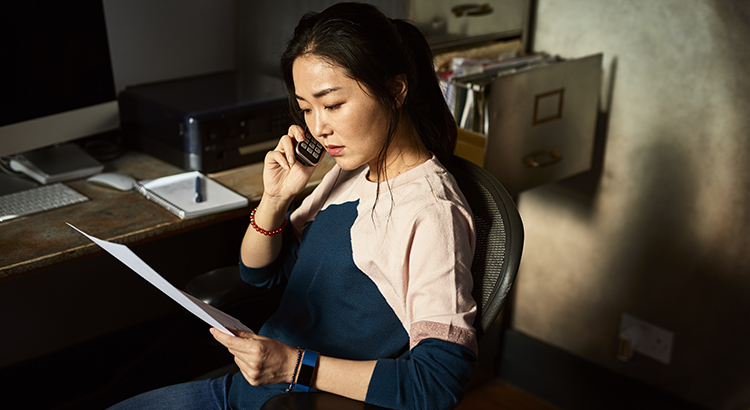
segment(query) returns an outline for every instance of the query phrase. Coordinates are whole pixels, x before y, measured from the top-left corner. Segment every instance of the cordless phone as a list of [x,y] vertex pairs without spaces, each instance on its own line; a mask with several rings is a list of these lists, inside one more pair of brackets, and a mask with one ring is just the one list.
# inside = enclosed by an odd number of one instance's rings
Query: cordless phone
[[323,156],[325,149],[311,134],[307,129],[305,132],[305,140],[296,144],[295,149],[295,155],[298,161],[299,161],[306,166],[316,166]]

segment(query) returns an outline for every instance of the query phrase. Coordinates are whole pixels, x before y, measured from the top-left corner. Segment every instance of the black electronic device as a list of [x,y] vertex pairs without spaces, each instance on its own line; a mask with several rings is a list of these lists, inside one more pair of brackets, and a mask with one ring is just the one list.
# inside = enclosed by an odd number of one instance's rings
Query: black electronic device
[[217,172],[236,167],[262,161],[266,153],[276,146],[279,138],[286,133],[292,121],[288,113],[287,95],[281,79],[258,73],[242,73],[231,71],[129,87],[118,95],[121,127],[126,145],[188,170],[195,170],[207,173]]
[[[0,69],[0,156],[6,157],[68,142],[117,129],[118,124],[116,95],[104,9],[102,0],[81,0],[73,4],[52,0],[5,2],[0,18],[0,48],[3,60]],[[63,155],[53,159],[58,164],[64,163],[67,157]]]
[[296,144],[295,149],[295,156],[304,166],[314,166],[318,164],[325,152],[325,147],[315,139],[307,129],[305,132],[305,140]]

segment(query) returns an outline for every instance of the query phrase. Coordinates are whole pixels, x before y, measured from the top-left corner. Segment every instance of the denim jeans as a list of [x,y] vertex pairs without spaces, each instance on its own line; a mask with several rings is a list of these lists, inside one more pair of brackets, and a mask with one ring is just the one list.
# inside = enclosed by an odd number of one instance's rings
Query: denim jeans
[[228,401],[229,389],[233,375],[226,375],[220,378],[183,383],[166,387],[140,394],[110,407],[109,410],[192,410],[229,410]]

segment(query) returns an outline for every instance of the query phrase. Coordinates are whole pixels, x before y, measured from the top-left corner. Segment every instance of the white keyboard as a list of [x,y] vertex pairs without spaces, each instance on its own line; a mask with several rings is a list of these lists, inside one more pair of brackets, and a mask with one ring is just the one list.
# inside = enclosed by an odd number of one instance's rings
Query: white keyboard
[[88,198],[69,187],[61,183],[56,183],[0,196],[0,222],[21,216],[83,202],[88,200]]

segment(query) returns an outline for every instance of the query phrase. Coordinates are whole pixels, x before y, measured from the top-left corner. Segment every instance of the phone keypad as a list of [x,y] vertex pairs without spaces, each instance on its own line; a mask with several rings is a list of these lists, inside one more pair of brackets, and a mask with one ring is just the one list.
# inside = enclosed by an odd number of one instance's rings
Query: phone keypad
[[306,140],[299,143],[300,150],[302,155],[309,159],[312,164],[316,164],[319,160],[323,152],[323,148],[321,144],[316,141],[308,132],[305,139]]

